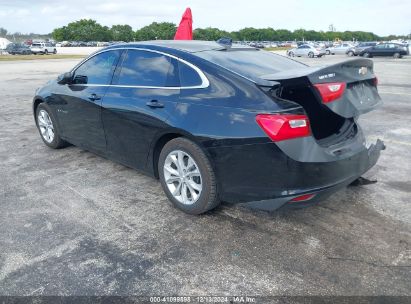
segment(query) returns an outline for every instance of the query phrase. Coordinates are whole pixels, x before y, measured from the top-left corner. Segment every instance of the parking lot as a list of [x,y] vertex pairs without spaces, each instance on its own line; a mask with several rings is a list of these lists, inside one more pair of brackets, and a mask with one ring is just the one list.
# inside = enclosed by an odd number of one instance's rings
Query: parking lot
[[[0,295],[297,295],[411,295],[411,123],[411,59],[374,58],[380,93],[385,103],[383,107],[362,117],[361,122],[369,140],[383,139],[387,147],[376,166],[365,176],[379,181],[375,184],[343,190],[316,206],[301,210],[268,214],[226,204],[203,216],[190,216],[172,207],[163,193],[159,182],[136,171],[102,158],[73,146],[59,150],[51,150],[43,144],[34,123],[31,102],[35,89],[75,65],[79,59],[0,62]],[[348,58],[336,55],[310,59],[298,59],[310,65],[334,63]]]

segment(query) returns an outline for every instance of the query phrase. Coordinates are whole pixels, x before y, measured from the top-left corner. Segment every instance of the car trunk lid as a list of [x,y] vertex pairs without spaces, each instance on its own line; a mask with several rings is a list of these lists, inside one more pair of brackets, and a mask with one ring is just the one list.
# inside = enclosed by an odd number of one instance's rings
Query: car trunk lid
[[[373,68],[373,62],[368,59],[354,59],[325,67],[312,67],[285,71],[273,74],[260,76],[265,80],[276,81],[280,82],[284,87],[291,86],[295,89],[299,89],[309,88],[311,92],[315,97],[313,101],[324,105],[336,114],[345,118],[352,118],[368,112],[379,106],[382,102],[377,90],[376,83],[376,78]],[[340,97],[330,102],[325,102],[318,87],[321,85],[331,85],[334,84],[344,84],[344,91]]]
[[376,79],[373,69],[373,62],[368,59],[355,59],[325,67],[304,67],[300,69],[292,69],[268,75],[261,76],[265,81],[276,81],[280,85],[273,86],[269,93],[275,101],[281,100],[292,101],[302,106],[309,118],[313,135],[321,144],[331,144],[336,141],[340,141],[347,134],[356,135],[356,127],[355,121],[357,117],[378,107],[382,102],[377,90]]

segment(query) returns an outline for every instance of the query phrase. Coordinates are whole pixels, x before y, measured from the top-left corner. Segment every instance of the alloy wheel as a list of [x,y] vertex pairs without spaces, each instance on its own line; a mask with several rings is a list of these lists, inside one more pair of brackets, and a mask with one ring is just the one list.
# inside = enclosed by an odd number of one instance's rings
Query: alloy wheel
[[180,150],[176,150],[169,153],[166,158],[163,167],[164,179],[168,189],[175,199],[181,203],[187,205],[194,204],[200,197],[203,187],[201,174],[198,166],[194,159],[186,152]]
[[48,113],[44,110],[40,110],[38,114],[38,116],[37,120],[39,129],[44,140],[48,143],[54,142],[53,141],[55,136],[53,123]]

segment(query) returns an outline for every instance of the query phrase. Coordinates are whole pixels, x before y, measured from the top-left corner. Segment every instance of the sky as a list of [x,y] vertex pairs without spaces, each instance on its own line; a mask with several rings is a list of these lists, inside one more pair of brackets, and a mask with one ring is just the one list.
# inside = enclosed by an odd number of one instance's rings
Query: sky
[[327,31],[330,24],[334,25],[337,31],[354,30],[369,31],[381,36],[385,36],[390,34],[403,35],[411,33],[411,0],[405,0],[298,0],[236,0],[157,0],[153,1],[145,0],[65,0],[0,0],[0,27],[6,28],[9,32],[34,33],[50,33],[53,29],[83,18],[90,18],[96,20],[103,25],[110,26],[114,24],[130,24],[135,30],[155,21],[159,22],[168,21],[178,24],[186,7],[191,7],[193,14],[193,27],[216,27],[229,31],[238,30],[245,27],[251,27],[260,28],[269,27],[293,30],[300,28]]

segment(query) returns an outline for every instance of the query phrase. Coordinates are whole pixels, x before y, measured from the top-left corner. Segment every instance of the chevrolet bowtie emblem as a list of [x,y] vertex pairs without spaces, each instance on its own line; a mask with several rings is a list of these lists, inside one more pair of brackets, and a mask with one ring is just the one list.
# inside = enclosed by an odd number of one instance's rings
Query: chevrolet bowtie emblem
[[368,70],[367,67],[361,67],[358,71],[359,74],[362,75],[366,75]]

